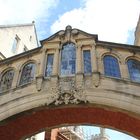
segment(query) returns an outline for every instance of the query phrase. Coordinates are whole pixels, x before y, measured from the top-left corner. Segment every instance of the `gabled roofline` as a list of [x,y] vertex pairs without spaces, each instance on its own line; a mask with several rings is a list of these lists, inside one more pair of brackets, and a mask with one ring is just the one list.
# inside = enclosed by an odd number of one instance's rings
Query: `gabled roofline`
[[46,38],[42,40],[40,40],[41,46],[43,43],[43,42],[51,40],[52,38],[56,36],[59,32],[63,31],[65,30],[61,30],[57,32],[47,38]]
[[[43,42],[48,41],[49,41],[59,34],[59,32],[64,31],[66,30],[61,30],[59,31],[47,38],[40,41],[41,45],[43,45]],[[95,41],[98,41],[98,35],[96,34],[91,34],[76,28],[71,29],[74,30],[78,30],[78,31],[93,37],[95,38]]]

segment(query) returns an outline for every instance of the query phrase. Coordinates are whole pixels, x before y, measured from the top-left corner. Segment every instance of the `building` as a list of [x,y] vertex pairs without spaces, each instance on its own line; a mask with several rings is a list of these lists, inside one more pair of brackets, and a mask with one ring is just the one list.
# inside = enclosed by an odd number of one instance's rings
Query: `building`
[[[35,27],[34,22],[30,24],[25,24],[9,25],[0,25],[0,51],[2,55],[6,57],[6,58],[29,50],[34,48],[38,47],[38,41],[36,33],[36,31]],[[1,59],[1,54],[0,56]],[[3,60],[3,57],[2,58]]]
[[[99,40],[97,35],[87,33],[78,29],[74,29],[70,26],[67,26],[65,30],[58,31],[58,32],[48,38],[41,41],[41,47],[36,48],[0,61],[0,116],[0,120],[2,121],[0,129],[0,139],[5,140],[10,139],[12,136],[14,140],[25,138],[49,128],[59,127],[66,124],[69,125],[88,124],[95,125],[106,126],[125,132],[138,138],[140,138],[140,96],[139,92],[140,90],[140,58],[139,29],[139,21],[136,31],[136,44],[134,45],[125,44],[101,41]],[[23,125],[19,127],[19,123]]]
[[140,15],[139,18],[136,28],[135,33],[135,38],[134,45],[136,45],[140,46]]
[[100,134],[96,134],[91,136],[91,140],[110,140],[109,137],[105,132],[105,128],[100,128]]
[[0,60],[2,60],[6,58],[0,51]]
[[[23,24],[5,25],[0,25],[0,60],[2,60],[24,52],[32,49],[35,48],[39,47],[38,44],[38,40],[36,32],[36,30],[35,26],[34,21],[32,23],[28,24]],[[34,136],[30,139],[37,139],[37,136]]]
[[[84,137],[84,132],[82,128],[82,126],[69,126],[67,127],[62,127],[53,129],[49,131],[44,132],[40,134],[35,135],[27,139],[28,140],[84,140],[85,136]],[[40,136],[41,135],[43,136]]]
[[64,127],[52,129],[50,133],[48,132],[46,132],[45,136],[45,140],[84,140],[84,133],[81,126],[67,126],[69,127]]

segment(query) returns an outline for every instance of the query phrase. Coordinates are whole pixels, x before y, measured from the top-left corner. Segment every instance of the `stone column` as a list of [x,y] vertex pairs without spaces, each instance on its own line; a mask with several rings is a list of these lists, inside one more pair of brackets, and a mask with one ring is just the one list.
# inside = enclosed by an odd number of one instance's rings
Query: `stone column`
[[38,76],[44,76],[45,65],[46,53],[46,49],[43,49],[42,52],[40,59],[40,66],[38,74]]
[[125,65],[125,61],[119,62],[120,64],[120,69],[121,77],[124,79],[129,79],[129,73],[128,68],[126,63]]
[[93,84],[96,88],[97,87],[99,86],[100,78],[100,73],[98,71],[98,67],[97,63],[98,65],[97,61],[97,57],[96,50],[95,41],[92,45],[91,52],[91,56],[92,60],[91,58],[92,68],[92,78]]
[[76,74],[78,74],[82,73],[82,55],[81,46],[83,45],[79,45],[77,46],[76,55]]
[[59,74],[59,58],[60,52],[59,54],[60,51],[59,50],[61,49],[57,48],[56,48],[54,56],[53,68],[52,75],[55,76]]
[[83,78],[82,65],[82,48],[81,50],[82,46],[80,43],[78,46],[77,44],[76,55],[76,87],[79,89],[81,89],[83,85]]
[[38,73],[36,77],[36,87],[38,91],[40,91],[42,87],[42,85],[44,74],[45,65],[46,53],[46,49],[42,49],[42,54],[40,58],[40,61],[38,65],[38,69],[39,69]]
[[92,44],[91,51],[91,58],[92,68],[92,72],[97,72],[98,70],[97,61],[97,57],[95,44]]
[[20,68],[19,70],[20,66],[18,69],[18,66],[16,70],[15,70],[13,79],[12,84],[12,89],[16,88],[20,81],[20,79],[19,78],[21,77],[20,73]]

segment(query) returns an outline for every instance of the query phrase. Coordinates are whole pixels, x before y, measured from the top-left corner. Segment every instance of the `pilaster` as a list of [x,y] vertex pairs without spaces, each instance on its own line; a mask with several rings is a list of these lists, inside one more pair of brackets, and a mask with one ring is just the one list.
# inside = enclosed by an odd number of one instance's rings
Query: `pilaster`
[[97,87],[99,86],[100,78],[100,73],[98,71],[97,58],[96,46],[95,41],[92,45],[91,50],[91,56],[92,60],[91,58],[92,68],[92,76],[93,84],[96,88]]
[[120,63],[120,67],[121,77],[124,79],[129,79],[129,73],[128,68],[126,63],[125,65],[125,61],[123,61]]
[[19,80],[21,79],[18,79],[20,74],[19,69],[16,69],[14,73],[14,75],[12,83],[12,89],[16,88],[19,83]]
[[61,49],[57,48],[56,48],[54,56],[53,68],[52,75],[54,76],[58,75],[59,71],[59,59],[60,51],[59,50]]
[[42,54],[40,58],[40,68],[37,76],[36,77],[36,87],[38,91],[40,91],[42,87],[42,84],[44,75],[44,71],[46,64],[45,66],[46,53],[46,49],[42,49]]
[[97,56],[95,43],[93,43],[91,49],[91,56],[92,60],[91,58],[92,68],[92,72],[97,72],[98,71],[97,60]]
[[44,74],[45,65],[46,53],[46,49],[43,49],[42,52],[42,54],[40,58],[40,69],[38,75],[39,76],[43,76]]
[[76,58],[76,73],[82,73],[82,55],[81,46],[83,45],[77,45]]

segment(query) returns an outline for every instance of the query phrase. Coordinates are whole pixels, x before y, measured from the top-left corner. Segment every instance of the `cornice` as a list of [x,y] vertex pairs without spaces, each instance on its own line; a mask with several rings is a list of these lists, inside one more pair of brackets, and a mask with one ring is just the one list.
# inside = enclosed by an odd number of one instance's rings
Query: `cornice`
[[29,56],[32,54],[39,52],[42,47],[37,47],[37,48],[24,52],[14,56],[4,59],[0,61],[0,65],[5,64],[11,63],[11,62],[16,60],[22,58]]
[[133,45],[127,44],[118,43],[110,42],[102,41],[98,41],[97,40],[96,45],[103,46],[109,48],[113,48],[111,49],[116,48],[120,48],[121,49],[122,48],[123,49],[136,51],[140,51],[140,46]]

